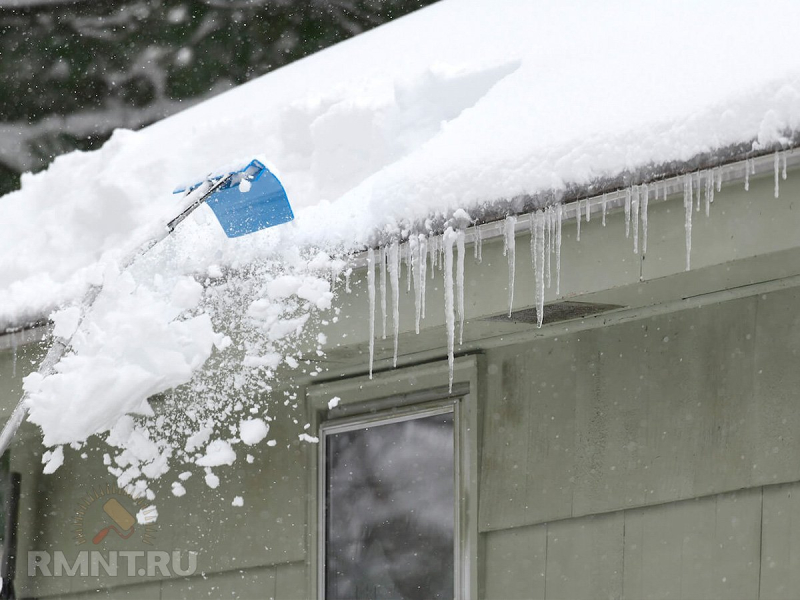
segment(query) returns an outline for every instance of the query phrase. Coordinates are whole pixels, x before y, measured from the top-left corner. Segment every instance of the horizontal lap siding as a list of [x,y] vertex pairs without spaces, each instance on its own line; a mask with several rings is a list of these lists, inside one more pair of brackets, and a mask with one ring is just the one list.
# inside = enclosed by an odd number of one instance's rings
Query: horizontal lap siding
[[487,351],[480,498],[480,529],[487,531],[704,496],[763,485],[800,480],[800,411],[795,398],[800,385],[800,315],[800,291],[791,289],[598,329]]
[[[635,600],[654,599],[706,599],[749,600],[758,598],[761,563],[762,488],[742,492],[717,495],[703,498],[486,533],[484,541],[485,555],[485,584],[481,596],[488,599],[519,600],[576,600],[606,598]],[[800,527],[782,532],[768,532],[765,524],[764,545],[784,545],[776,550],[775,580],[779,577],[788,585],[789,572],[780,573],[780,568],[789,569],[797,557],[791,557],[786,538],[800,535]],[[766,496],[777,491],[764,488],[764,519],[768,514]],[[796,598],[791,595],[762,594],[761,598]]]

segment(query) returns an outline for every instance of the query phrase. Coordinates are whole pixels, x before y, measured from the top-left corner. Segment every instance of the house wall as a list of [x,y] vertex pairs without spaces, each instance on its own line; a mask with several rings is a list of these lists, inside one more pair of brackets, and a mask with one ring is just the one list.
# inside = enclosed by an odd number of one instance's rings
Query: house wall
[[798,408],[800,332],[800,290],[795,288],[529,343],[488,350],[480,493],[480,526],[483,538],[483,598],[796,598],[800,585],[797,569],[798,501],[800,486],[800,412]]
[[[752,180],[749,196],[736,184],[718,194],[710,221],[697,215],[693,256],[696,269],[684,274],[680,200],[651,205],[649,251],[645,260],[631,252],[620,214],[610,215],[605,230],[593,218],[576,244],[572,227],[564,226],[562,298],[610,302],[633,307],[626,318],[596,318],[537,329],[528,325],[480,320],[505,311],[507,275],[501,240],[486,241],[481,266],[467,259],[467,324],[461,352],[478,354],[479,462],[479,598],[796,598],[800,585],[800,412],[798,408],[800,332],[797,244],[793,236],[800,223],[793,199],[800,196],[800,179],[793,173],[782,185],[782,200],[773,200],[770,179]],[[308,598],[312,554],[308,523],[316,501],[310,496],[312,447],[298,442],[294,418],[311,418],[311,414],[275,407],[272,435],[278,446],[253,448],[254,464],[238,459],[234,467],[216,470],[222,481],[218,490],[209,490],[196,472],[181,499],[169,493],[177,472],[154,482],[159,512],[157,548],[198,551],[198,575],[185,579],[104,578],[28,578],[21,559],[16,583],[21,596],[145,598]],[[26,425],[13,447],[12,467],[23,474],[20,526],[21,557],[29,550],[75,550],[69,519],[81,497],[97,486],[112,482],[102,463],[102,447],[89,447],[84,462],[70,450],[66,464],[53,475],[41,475],[41,450],[36,429]],[[337,345],[328,351],[327,379],[366,372],[366,286],[356,273],[339,322],[325,333]],[[413,296],[401,295],[401,366],[445,359],[441,276],[428,284],[428,318],[420,336],[413,335]],[[7,415],[20,393],[20,377],[30,370],[36,346],[18,349],[15,367],[12,349],[0,351],[0,409]],[[525,234],[518,241],[516,309],[530,306],[533,287]],[[389,368],[392,339],[377,343],[376,370]],[[734,289],[706,303],[681,305],[677,298]],[[773,279],[777,284],[748,291],[739,287]],[[232,509],[232,495],[243,495],[245,507]]]

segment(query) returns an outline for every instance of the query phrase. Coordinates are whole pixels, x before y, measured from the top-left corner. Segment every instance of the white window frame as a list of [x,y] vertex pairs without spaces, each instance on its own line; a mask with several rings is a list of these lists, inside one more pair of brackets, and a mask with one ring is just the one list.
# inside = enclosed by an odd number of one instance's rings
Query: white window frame
[[[310,471],[308,558],[312,597],[324,600],[325,512],[325,436],[333,433],[449,412],[454,414],[455,487],[454,538],[455,549],[454,564],[455,599],[477,600],[478,499],[477,494],[478,437],[477,426],[477,377],[479,356],[465,356],[456,360],[453,372],[453,387],[449,387],[448,365],[445,361],[404,368],[375,375],[372,379],[360,377],[313,386],[305,391],[312,426],[320,441],[318,451],[312,453]],[[328,409],[328,401],[334,397],[340,397],[339,405],[333,409]]]

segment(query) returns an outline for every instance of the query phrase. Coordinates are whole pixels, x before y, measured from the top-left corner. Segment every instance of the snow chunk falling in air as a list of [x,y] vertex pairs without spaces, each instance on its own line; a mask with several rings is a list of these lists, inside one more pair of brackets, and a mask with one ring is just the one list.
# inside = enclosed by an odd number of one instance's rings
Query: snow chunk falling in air
[[237,507],[242,507],[244,503],[242,497],[240,496],[235,496],[232,502],[232,506]]
[[240,421],[239,436],[245,445],[253,445],[258,443],[264,439],[268,434],[269,430],[269,425],[265,423],[262,419],[257,418]]
[[228,441],[216,439],[209,443],[206,449],[205,455],[196,461],[197,465],[205,467],[212,467],[224,465],[232,465],[236,459],[236,454]]
[[51,474],[56,471],[59,467],[63,465],[64,461],[63,446],[58,446],[50,451],[45,452],[42,457],[42,462],[45,466],[43,470],[44,474]]

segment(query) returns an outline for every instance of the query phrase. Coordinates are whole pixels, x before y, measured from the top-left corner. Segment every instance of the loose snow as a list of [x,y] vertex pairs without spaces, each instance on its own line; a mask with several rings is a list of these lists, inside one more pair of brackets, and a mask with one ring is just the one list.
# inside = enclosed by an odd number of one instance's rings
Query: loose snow
[[[324,357],[324,324],[337,319],[336,295],[351,292],[349,254],[367,249],[371,373],[378,329],[385,339],[391,309],[393,360],[397,364],[402,269],[414,298],[416,331],[426,313],[426,281],[443,271],[447,344],[450,363],[464,329],[464,229],[491,209],[506,210],[504,229],[509,275],[509,315],[514,303],[517,222],[515,198],[558,198],[567,188],[690,158],[734,144],[749,144],[759,152],[783,148],[800,128],[800,60],[790,23],[800,21],[800,3],[780,0],[765,11],[755,0],[681,5],[627,1],[546,3],[534,0],[445,0],[228,92],[138,132],[118,130],[99,151],[60,156],[44,173],[23,176],[22,189],[0,199],[0,330],[32,323],[52,313],[56,334],[73,340],[51,376],[31,375],[24,381],[31,421],[41,427],[47,450],[44,470],[51,473],[64,462],[63,445],[101,435],[112,450],[106,465],[124,487],[168,473],[171,463],[206,468],[205,483],[216,488],[220,480],[209,469],[236,461],[235,444],[259,444],[270,431],[264,419],[241,419],[241,410],[266,416],[271,403],[298,404],[297,394],[276,384],[279,372],[315,376],[322,370],[300,351],[310,346]],[[170,193],[181,180],[195,180],[220,166],[260,156],[282,181],[296,211],[295,223],[228,240],[206,206],[129,269],[118,268],[133,250],[159,233],[188,200]],[[607,198],[598,205],[585,201],[572,208],[547,200],[533,213],[531,253],[537,318],[541,326],[545,288],[560,292],[563,219],[589,222],[594,209],[606,224]],[[686,268],[690,268],[692,220],[703,199],[708,215],[722,178],[713,170],[683,176]],[[649,201],[661,198],[658,185],[640,185],[624,192],[626,232],[635,252],[647,252]],[[786,154],[774,155],[774,195],[786,177]],[[104,288],[81,322],[81,297],[96,284]],[[473,257],[481,262],[481,233],[477,230]],[[186,488],[174,481],[171,493],[181,497]],[[630,74],[631,86],[618,82],[618,73]],[[158,417],[148,402],[160,394]],[[300,441],[319,441],[303,431]],[[374,323],[380,303],[381,327]]]
[[262,441],[268,434],[269,426],[261,419],[255,418],[241,421],[239,429],[239,435],[243,443],[247,445],[254,445]]

